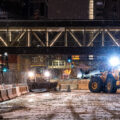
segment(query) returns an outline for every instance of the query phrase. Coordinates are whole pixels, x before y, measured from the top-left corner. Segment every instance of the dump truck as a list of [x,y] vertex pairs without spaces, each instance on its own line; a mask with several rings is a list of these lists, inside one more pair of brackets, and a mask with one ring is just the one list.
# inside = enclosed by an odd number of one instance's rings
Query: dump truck
[[96,74],[92,76],[91,76],[89,84],[89,90],[92,92],[97,93],[101,92],[110,93],[116,93],[117,89],[120,88],[120,66],[114,66],[116,67],[112,67],[110,70],[99,73],[101,74]]
[[51,74],[53,74],[51,72],[47,67],[43,66],[35,65],[37,66],[31,66],[28,72],[28,76],[27,83],[30,91],[34,91],[36,89],[46,89],[47,91],[53,89],[55,90],[57,86],[57,82],[53,81],[55,82],[51,82],[50,80],[52,76]]

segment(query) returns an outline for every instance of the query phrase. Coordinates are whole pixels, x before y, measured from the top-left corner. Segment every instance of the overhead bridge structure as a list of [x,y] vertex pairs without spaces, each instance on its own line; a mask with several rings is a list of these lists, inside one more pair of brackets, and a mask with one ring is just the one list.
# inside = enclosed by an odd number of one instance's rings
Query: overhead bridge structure
[[97,54],[111,51],[111,50],[115,52],[118,51],[119,53],[120,41],[120,21],[91,21],[83,20],[85,21],[71,20],[51,20],[31,21],[32,20],[22,21],[9,20],[7,21],[0,21],[0,52],[2,52],[6,51],[10,53],[22,54],[27,53],[38,53],[49,54],[53,53],[70,54]]

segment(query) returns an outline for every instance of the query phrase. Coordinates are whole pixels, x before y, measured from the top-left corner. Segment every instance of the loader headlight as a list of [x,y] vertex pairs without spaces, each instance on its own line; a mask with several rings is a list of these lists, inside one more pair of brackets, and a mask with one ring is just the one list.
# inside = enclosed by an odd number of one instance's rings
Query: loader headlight
[[77,74],[77,78],[81,79],[82,77],[82,72],[80,72]]
[[29,71],[28,74],[29,79],[30,78],[34,78],[35,77],[35,73],[33,71]]
[[115,56],[114,56],[110,58],[109,62],[111,66],[116,66],[120,64],[120,62],[119,57]]
[[51,75],[49,71],[45,71],[44,74],[44,76],[48,78],[48,77],[52,76]]

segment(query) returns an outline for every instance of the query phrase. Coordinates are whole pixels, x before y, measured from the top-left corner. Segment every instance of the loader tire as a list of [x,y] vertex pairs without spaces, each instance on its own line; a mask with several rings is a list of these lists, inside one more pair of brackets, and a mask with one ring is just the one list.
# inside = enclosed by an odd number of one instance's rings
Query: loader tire
[[91,92],[98,93],[102,91],[102,81],[99,77],[95,76],[97,77],[91,77],[91,79],[89,83],[89,89]]
[[105,92],[108,93],[116,93],[117,90],[116,81],[112,76],[110,77],[108,77],[106,83],[105,88]]

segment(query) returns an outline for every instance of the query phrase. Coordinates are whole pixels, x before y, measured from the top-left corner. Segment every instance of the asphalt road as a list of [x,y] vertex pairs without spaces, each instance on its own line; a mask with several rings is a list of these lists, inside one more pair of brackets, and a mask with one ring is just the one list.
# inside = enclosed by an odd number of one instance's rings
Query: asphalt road
[[120,92],[116,94],[95,93],[90,93],[89,91],[85,90],[75,90],[77,91],[67,92],[58,92],[34,93],[30,93],[26,95],[16,98],[16,99],[0,103],[0,120],[4,119],[5,120],[99,120],[119,120],[120,118]]

